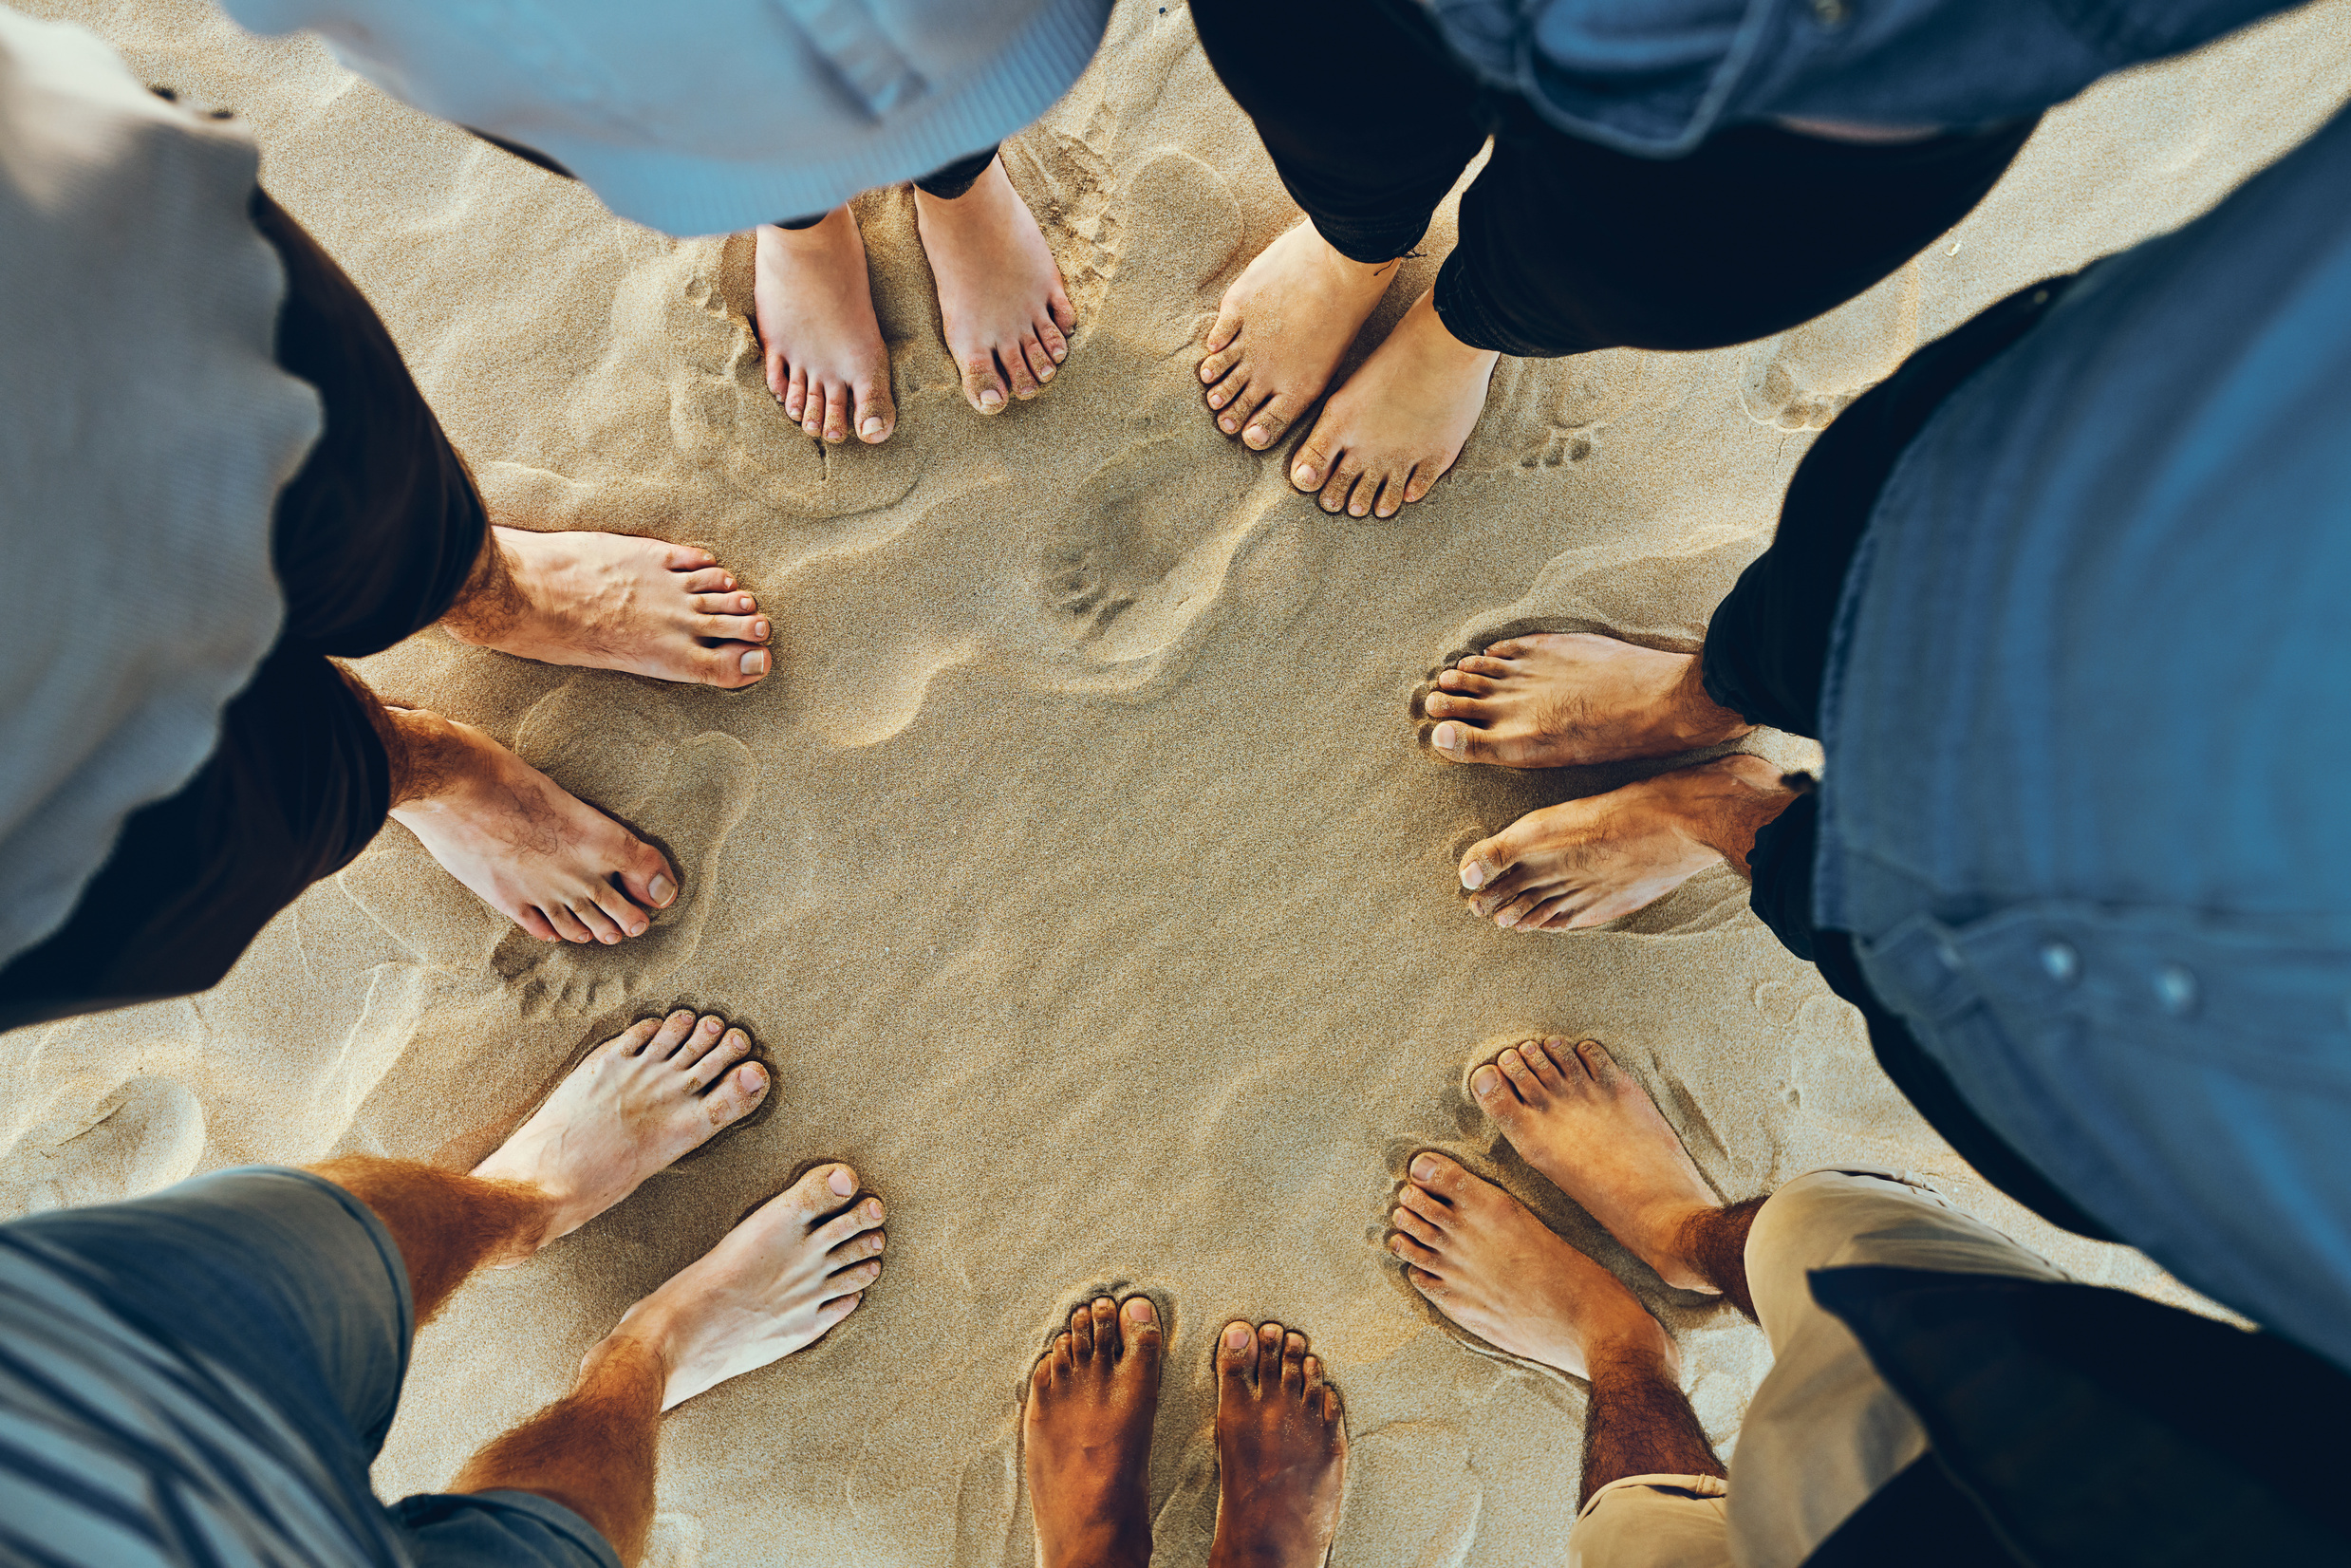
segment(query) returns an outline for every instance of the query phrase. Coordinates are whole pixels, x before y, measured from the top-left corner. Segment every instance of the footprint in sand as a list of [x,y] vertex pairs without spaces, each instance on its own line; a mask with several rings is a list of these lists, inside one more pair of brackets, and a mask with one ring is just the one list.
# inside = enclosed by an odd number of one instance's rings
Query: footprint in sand
[[1917,344],[1920,290],[1916,266],[1912,264],[1830,314],[1758,344],[1749,349],[1742,383],[1742,404],[1755,421],[1788,431],[1822,429],[1857,397],[1892,372]]
[[30,1126],[0,1160],[0,1216],[119,1201],[167,1186],[193,1173],[207,1143],[207,1120],[201,1104],[187,1085],[167,1076],[142,1075],[126,1081],[77,1111],[56,1111]]
[[[610,1010],[661,984],[696,953],[726,879],[721,848],[749,807],[760,771],[745,743],[720,731],[691,732],[680,698],[649,687],[582,678],[544,699],[530,710],[515,732],[512,749],[575,793],[625,823],[665,851],[682,874],[683,895],[674,907],[658,913],[646,934],[612,946],[542,943],[513,927],[492,955],[492,966],[510,986],[521,988],[524,1016],[589,1016]],[[791,889],[760,888],[760,906],[773,908]]]

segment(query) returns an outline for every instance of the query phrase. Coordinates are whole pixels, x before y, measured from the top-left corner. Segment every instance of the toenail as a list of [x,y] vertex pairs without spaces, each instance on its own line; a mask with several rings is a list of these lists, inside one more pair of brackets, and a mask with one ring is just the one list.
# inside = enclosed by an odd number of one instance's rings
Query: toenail
[[1300,484],[1310,485],[1315,482],[1315,471],[1308,465],[1302,463],[1294,467],[1294,479]]
[[657,874],[648,882],[648,892],[656,905],[664,907],[674,900],[675,888],[668,876]]
[[837,1194],[846,1198],[855,1191],[855,1181],[852,1173],[846,1167],[837,1167],[828,1176],[828,1185]]
[[743,655],[740,661],[740,672],[748,675],[763,675],[767,669],[767,654],[763,651],[753,651]]
[[1248,1349],[1253,1335],[1247,1325],[1237,1322],[1228,1326],[1223,1336],[1223,1344],[1228,1350],[1239,1351]]
[[1036,371],[1036,378],[1041,381],[1050,381],[1055,373],[1052,366],[1047,366]]
[[869,1200],[863,1207],[863,1217],[869,1221],[879,1221],[884,1217],[883,1208],[878,1200]]
[[872,435],[877,433],[883,428],[883,421],[877,417],[870,417],[861,423],[860,432],[864,435]]
[[1476,890],[1485,886],[1491,875],[1486,866],[1481,861],[1472,860],[1463,867],[1460,875],[1461,884],[1465,889]]
[[1510,928],[1517,924],[1520,916],[1514,913],[1504,913],[1496,917],[1496,924],[1502,928]]
[[1219,420],[1220,428],[1228,434],[1234,433],[1238,422],[1229,418]]
[[755,622],[753,630],[755,637],[763,640],[771,634],[772,628],[769,623],[764,620]]
[[1425,1181],[1433,1180],[1437,1173],[1437,1167],[1431,1159],[1425,1155],[1414,1161],[1411,1169],[1411,1174],[1416,1181]]
[[1498,1092],[1501,1082],[1500,1074],[1490,1066],[1482,1068],[1472,1076],[1471,1085],[1474,1093],[1483,1096],[1489,1096]]
[[994,389],[989,389],[982,392],[980,399],[980,406],[985,407],[991,407],[1000,405],[1003,401],[1001,394]]

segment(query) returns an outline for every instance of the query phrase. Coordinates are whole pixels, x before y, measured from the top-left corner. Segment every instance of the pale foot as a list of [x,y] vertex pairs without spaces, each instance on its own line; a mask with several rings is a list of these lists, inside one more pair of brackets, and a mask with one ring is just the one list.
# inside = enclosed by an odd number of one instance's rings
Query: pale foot
[[716,1247],[631,1308],[606,1340],[636,1340],[655,1352],[664,1371],[664,1411],[721,1382],[770,1364],[811,1345],[858,1307],[864,1291],[882,1271],[884,1205],[871,1196],[837,1214],[857,1190],[857,1176],[846,1164],[821,1166],[737,1223]]
[[983,415],[1002,412],[1007,395],[1023,400],[1036,397],[1069,355],[1067,337],[1076,324],[1061,274],[1032,212],[1010,182],[999,155],[964,195],[949,201],[915,189],[918,232],[937,285],[945,339],[969,402]]
[[1131,1297],[1121,1306],[1103,1296],[1072,1313],[1070,1325],[1035,1367],[1022,1418],[1023,1465],[1035,1517],[1038,1568],[1144,1568],[1150,1557],[1152,1533],[1148,1495],[1149,1452],[1160,1385],[1163,1333],[1148,1298]]
[[1680,1241],[1689,1220],[1718,1208],[1719,1201],[1642,1085],[1617,1065],[1598,1042],[1553,1037],[1524,1041],[1471,1073],[1471,1092],[1522,1157],[1675,1288],[1712,1292],[1716,1288],[1692,1265]]
[[1322,393],[1342,357],[1393,278],[1397,263],[1358,263],[1339,254],[1307,220],[1287,232],[1259,253],[1225,291],[1198,371],[1220,430],[1258,451],[1272,445]]
[[1222,1331],[1216,1354],[1219,1390],[1216,1428],[1220,1496],[1209,1568],[1321,1568],[1328,1559],[1342,1495],[1348,1446],[1339,1398],[1304,1335],[1270,1322],[1257,1328],[1238,1320]]
[[1465,346],[1446,330],[1425,291],[1371,357],[1333,395],[1292,463],[1291,480],[1299,491],[1318,491],[1324,511],[1392,517],[1402,505],[1419,501],[1457,459],[1479,416],[1499,354]]
[[763,224],[756,230],[755,310],[767,383],[784,411],[807,435],[832,443],[843,442],[852,429],[868,445],[886,440],[895,428],[888,362],[872,302],[865,251],[854,215],[845,203],[810,228],[796,231]]
[[662,1018],[641,1020],[590,1053],[531,1117],[472,1173],[479,1179],[523,1184],[547,1196],[550,1222],[523,1255],[571,1232],[625,1199],[641,1183],[752,1111],[769,1092],[768,1073],[748,1057],[752,1044],[742,1030],[726,1028],[721,1018],[681,1010]]
[[1441,673],[1424,707],[1430,718],[1441,719],[1430,735],[1432,748],[1449,760],[1529,769],[1560,767],[1664,755],[1724,742],[1751,733],[1754,727],[1706,696],[1697,656],[1650,649],[1606,636],[1584,633],[1539,633],[1500,641]]
[[1595,1364],[1654,1361],[1669,1380],[1678,1381],[1678,1355],[1671,1338],[1622,1283],[1596,1262],[1548,1229],[1513,1196],[1437,1153],[1416,1155],[1391,1218],[1390,1251],[1405,1262],[1409,1281],[1446,1316],[1477,1337],[1513,1354],[1587,1380]]
[[673,681],[738,688],[752,684],[771,669],[771,623],[708,551],[656,540],[597,532],[540,532],[500,526],[494,531],[494,557],[440,624],[459,641],[550,663],[621,671]]
[[677,875],[662,854],[607,816],[569,793],[478,729],[424,710],[386,707],[401,751],[400,792],[391,812],[458,881],[539,940],[615,943],[650,927],[646,909],[665,907],[677,898]]
[[1535,810],[1494,836],[1470,846],[1460,864],[1460,885],[1474,894],[1467,905],[1471,912],[1507,929],[1582,929],[1620,918],[1662,898],[1700,870],[1726,861],[1745,876],[1755,833],[1796,798],[1772,766],[1750,755],[1738,754],[1657,775],[1609,793]]

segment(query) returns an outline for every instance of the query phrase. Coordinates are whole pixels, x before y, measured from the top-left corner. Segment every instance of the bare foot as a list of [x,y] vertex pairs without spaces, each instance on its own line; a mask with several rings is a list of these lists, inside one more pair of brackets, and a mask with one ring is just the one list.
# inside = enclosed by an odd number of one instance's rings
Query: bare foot
[[590,1053],[531,1117],[472,1173],[477,1178],[524,1184],[545,1193],[551,1206],[548,1226],[523,1255],[576,1229],[626,1198],[641,1183],[752,1111],[769,1092],[766,1068],[746,1059],[752,1045],[742,1029],[727,1029],[720,1017],[680,1010],[663,1018],[641,1020]]
[[498,526],[490,561],[440,624],[460,641],[549,663],[615,670],[668,681],[740,689],[769,671],[771,623],[708,551],[650,539],[595,532],[540,532]]
[[1460,885],[1474,894],[1467,905],[1475,915],[1519,930],[1588,928],[1630,914],[1665,896],[1699,871],[1726,860],[1744,876],[1756,832],[1796,798],[1776,768],[1750,755],[1737,754],[1668,773],[1602,794],[1531,811],[1499,834],[1471,846],[1460,865]]
[[786,415],[808,435],[837,444],[852,430],[868,445],[886,440],[896,424],[888,362],[873,307],[862,237],[852,211],[845,204],[804,231],[761,224],[756,232],[755,312],[768,386]]
[[1512,1195],[1466,1171],[1447,1157],[1428,1151],[1415,1157],[1392,1215],[1389,1249],[1405,1262],[1408,1280],[1447,1317],[1496,1348],[1587,1380],[1595,1362],[1653,1361],[1670,1380],[1678,1381],[1678,1353],[1670,1335],[1614,1275],[1551,1231]]
[[386,707],[403,755],[392,812],[456,878],[538,940],[613,943],[644,933],[651,923],[644,909],[665,907],[677,898],[677,875],[662,856],[612,819],[571,795],[476,728],[424,710]]
[[1529,769],[1559,767],[1666,755],[1738,738],[1755,728],[1707,698],[1699,675],[1699,656],[1660,651],[1589,633],[1542,633],[1503,640],[1443,671],[1425,706],[1429,717],[1442,719],[1429,736],[1434,751],[1451,760]]
[[1689,1262],[1679,1239],[1689,1219],[1721,1206],[1718,1199],[1642,1085],[1619,1067],[1597,1041],[1553,1038],[1524,1041],[1471,1073],[1470,1087],[1479,1103],[1525,1159],[1675,1288],[1712,1292],[1716,1288]]
[[1325,1381],[1320,1360],[1309,1353],[1308,1337],[1271,1322],[1256,1328],[1237,1320],[1222,1331],[1216,1356],[1220,1389],[1216,1420],[1220,1494],[1209,1568],[1321,1568],[1328,1559],[1342,1495],[1348,1446],[1337,1391]]
[[945,340],[959,370],[967,401],[983,415],[1002,412],[1008,385],[1013,398],[1034,399],[1068,356],[1067,336],[1077,324],[1060,273],[1034,215],[1011,184],[999,155],[963,196],[948,201],[915,189],[918,232],[936,281]]
[[664,1368],[664,1411],[718,1384],[788,1356],[814,1342],[859,1306],[863,1292],[882,1271],[884,1206],[871,1196],[838,1213],[857,1190],[857,1177],[849,1166],[834,1164],[818,1167],[747,1216],[709,1252],[631,1308],[606,1340],[633,1339],[654,1351]]
[[1479,417],[1498,354],[1467,347],[1452,337],[1435,312],[1430,293],[1423,293],[1374,354],[1333,395],[1293,462],[1291,480],[1299,491],[1318,491],[1325,512],[1391,518],[1402,505],[1419,501],[1456,460]]
[[1259,451],[1269,446],[1321,395],[1336,366],[1395,274],[1396,262],[1371,264],[1353,261],[1334,250],[1306,220],[1267,246],[1224,292],[1198,371],[1220,429]]
[[1077,1310],[1035,1370],[1022,1418],[1023,1461],[1036,1524],[1038,1568],[1145,1568],[1151,1553],[1148,1461],[1160,1383],[1163,1333],[1149,1299],[1132,1296],[1121,1306],[1103,1296]]

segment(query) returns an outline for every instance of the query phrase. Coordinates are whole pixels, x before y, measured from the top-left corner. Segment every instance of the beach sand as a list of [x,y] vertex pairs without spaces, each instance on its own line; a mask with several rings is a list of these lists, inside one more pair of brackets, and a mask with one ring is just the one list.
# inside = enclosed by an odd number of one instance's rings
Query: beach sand
[[[1466,917],[1452,874],[1461,849],[1532,807],[1613,786],[1637,768],[1518,775],[1437,762],[1419,742],[1411,702],[1446,657],[1509,628],[1594,628],[1684,648],[1768,531],[1809,435],[1907,352],[2009,290],[2187,219],[2296,141],[2351,92],[2351,0],[2329,0],[2182,62],[2118,78],[2057,110],[1980,211],[1867,297],[1778,340],[1719,352],[1504,362],[1465,457],[1428,500],[1390,522],[1328,517],[1204,417],[1192,347],[1226,282],[1297,215],[1174,4],[1123,4],[1092,72],[1005,154],[1058,254],[1082,322],[1067,369],[1040,401],[983,420],[960,400],[904,189],[859,201],[903,417],[886,447],[823,450],[779,419],[749,329],[748,240],[673,241],[607,217],[587,193],[381,97],[308,42],[253,41],[200,4],[41,4],[112,38],[146,78],[244,112],[265,149],[265,180],[368,292],[505,520],[653,533],[715,549],[779,624],[779,671],[740,696],[528,663],[427,632],[363,666],[381,692],[481,723],[569,788],[658,837],[682,864],[687,897],[644,938],[609,951],[539,945],[472,897],[398,828],[278,920],[213,994],[0,1036],[0,1214],[125,1197],[215,1167],[358,1151],[469,1162],[582,1050],[634,1017],[686,1003],[750,1027],[778,1080],[762,1114],[522,1269],[476,1280],[425,1333],[378,1479],[386,1497],[442,1486],[468,1451],[552,1397],[615,1316],[812,1161],[849,1159],[890,1206],[887,1272],[830,1340],[679,1410],[665,1432],[653,1563],[1026,1564],[1014,1393],[1056,1320],[1092,1290],[1147,1290],[1174,1325],[1152,1479],[1163,1564],[1204,1559],[1214,1503],[1210,1342],[1228,1316],[1273,1317],[1309,1332],[1345,1393],[1353,1446],[1337,1564],[1516,1564],[1557,1559],[1574,1508],[1584,1387],[1469,1343],[1414,1296],[1380,1245],[1390,1191],[1411,1151],[1434,1146],[1496,1177],[1628,1279],[1680,1337],[1691,1397],[1722,1447],[1769,1359],[1760,1333],[1710,1299],[1669,1291],[1530,1171],[1468,1101],[1466,1069],[1528,1032],[1596,1035],[1642,1075],[1726,1199],[1828,1163],[1909,1167],[2080,1278],[2198,1304],[2141,1255],[2057,1234],[1978,1182],[1878,1074],[1857,1017],[1770,938],[1724,870],[1603,933],[1518,936]],[[1427,281],[1451,241],[1450,204],[1364,336],[1374,343]],[[1768,735],[1754,748],[1797,766],[1817,752]]]

